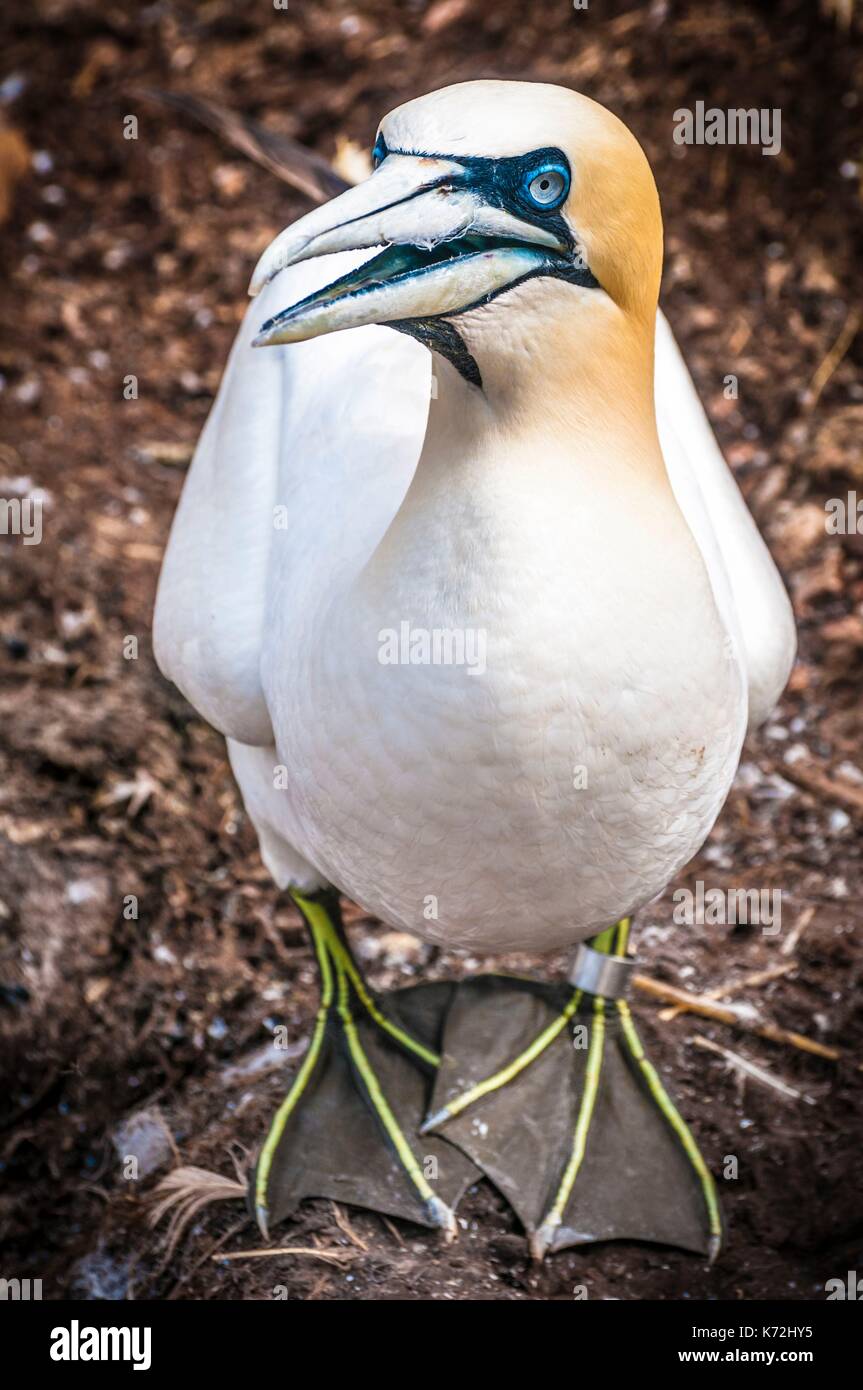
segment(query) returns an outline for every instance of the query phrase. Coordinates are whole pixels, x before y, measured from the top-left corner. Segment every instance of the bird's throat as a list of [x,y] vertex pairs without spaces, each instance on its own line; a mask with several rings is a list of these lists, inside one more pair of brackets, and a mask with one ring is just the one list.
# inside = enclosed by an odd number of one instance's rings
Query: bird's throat
[[507,589],[519,572],[543,572],[552,584],[557,555],[563,570],[571,568],[571,550],[585,546],[584,519],[600,516],[602,525],[592,524],[597,544],[604,527],[614,528],[638,515],[652,496],[671,502],[670,488],[656,434],[652,386],[652,343],[625,342],[600,360],[589,352],[572,355],[572,344],[549,342],[548,348],[571,356],[557,365],[538,353],[510,353],[505,372],[478,334],[479,346],[484,389],[471,384],[448,358],[434,352],[428,425],[420,459],[403,502],[360,581],[368,598],[404,615],[427,603],[443,619],[462,620],[474,605],[488,605],[500,585]]

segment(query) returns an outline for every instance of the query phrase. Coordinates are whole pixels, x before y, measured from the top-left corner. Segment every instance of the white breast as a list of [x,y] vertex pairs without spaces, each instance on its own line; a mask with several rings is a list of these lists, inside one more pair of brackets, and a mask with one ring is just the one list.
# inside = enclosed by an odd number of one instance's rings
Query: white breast
[[[432,939],[475,949],[550,948],[590,935],[656,894],[701,844],[722,804],[736,767],[745,723],[745,684],[698,553],[670,500],[663,508],[648,496],[622,516],[614,498],[594,494],[597,509],[586,512],[557,478],[545,480],[534,456],[507,470],[507,508],[472,482],[469,517],[455,488],[423,512],[421,549],[406,538],[406,549],[315,616],[316,641],[300,644],[290,608],[274,624],[265,649],[264,684],[277,733],[278,760],[293,772],[278,812],[285,837],[373,914]],[[485,637],[484,667],[380,664],[381,633],[407,622],[413,631],[469,631]],[[452,550],[453,536],[472,536],[461,571]],[[298,654],[291,664],[277,656],[289,646]]]

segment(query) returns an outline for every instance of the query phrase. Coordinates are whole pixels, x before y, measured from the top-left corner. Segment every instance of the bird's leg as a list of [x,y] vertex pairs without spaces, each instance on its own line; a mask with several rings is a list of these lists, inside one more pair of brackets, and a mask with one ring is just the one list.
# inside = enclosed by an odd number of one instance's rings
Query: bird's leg
[[[716,1257],[722,1229],[715,1184],[692,1135],[643,1050],[623,993],[632,963],[627,958],[629,922],[626,918],[582,947],[570,978],[575,990],[564,997],[553,987],[489,978],[464,985],[448,1021],[437,1094],[447,1099],[423,1125],[426,1134],[444,1126],[446,1136],[459,1145],[508,1197],[526,1227],[534,1259],[571,1244],[627,1236],[683,1246]],[[492,1073],[465,1088],[463,1079],[475,1069],[474,1055],[506,1057]],[[536,1133],[547,1135],[548,1151],[537,1154]],[[452,1077],[463,1081],[454,1096]]]
[[291,891],[302,914],[313,945],[321,982],[321,999],[308,1049],[290,1088],[274,1118],[256,1165],[252,1197],[256,1218],[265,1236],[270,1224],[288,1214],[303,1196],[327,1196],[443,1228],[451,1237],[456,1229],[451,1204],[476,1174],[471,1164],[444,1141],[423,1141],[421,1154],[417,1152],[418,1126],[428,1099],[429,1080],[440,1060],[435,1045],[449,997],[449,986],[435,986],[401,992],[397,1007],[429,1041],[424,1041],[384,1009],[365,981],[353,955],[341,921],[337,894],[330,890],[310,896]]
[[[356,997],[358,1005],[382,1032],[386,1034],[402,1049],[434,1072],[440,1063],[439,1053],[421,1042],[387,1016],[381,1009],[373,993],[366,982],[352,952],[343,924],[336,894],[331,891],[321,895],[320,917],[325,919],[324,931],[328,934],[328,948],[338,974],[345,977],[345,982]],[[292,896],[309,924],[308,913],[318,906],[312,900],[303,898],[295,892]]]

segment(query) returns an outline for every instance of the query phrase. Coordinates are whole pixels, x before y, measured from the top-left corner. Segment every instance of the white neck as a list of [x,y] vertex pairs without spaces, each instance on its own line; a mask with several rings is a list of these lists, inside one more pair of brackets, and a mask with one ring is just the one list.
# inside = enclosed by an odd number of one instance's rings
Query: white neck
[[482,373],[482,390],[470,383],[446,360],[434,354],[434,389],[425,441],[412,483],[366,574],[373,584],[394,567],[406,567],[415,581],[417,563],[436,576],[439,587],[446,572],[458,583],[475,560],[474,545],[495,530],[495,517],[526,501],[541,529],[543,508],[552,527],[559,512],[642,503],[646,492],[670,491],[657,437],[653,401],[653,333],[632,322],[602,292],[575,290],[561,301],[568,312],[555,322],[547,301],[560,292],[558,282],[533,282],[528,314],[513,303],[508,314],[472,314],[456,322]]

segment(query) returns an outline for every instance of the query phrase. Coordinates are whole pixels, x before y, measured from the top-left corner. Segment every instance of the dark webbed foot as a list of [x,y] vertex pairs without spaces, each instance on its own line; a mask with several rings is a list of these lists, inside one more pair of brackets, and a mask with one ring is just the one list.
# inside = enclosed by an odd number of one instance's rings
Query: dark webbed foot
[[440,1137],[419,1138],[418,1129],[428,1105],[431,1083],[439,1059],[437,1048],[454,986],[438,984],[406,990],[389,997],[383,1006],[369,990],[351,954],[340,921],[337,898],[333,893],[307,898],[293,894],[309,927],[321,975],[322,997],[309,1047],[291,1086],[272,1123],[254,1172],[250,1197],[262,1233],[290,1214],[304,1197],[326,1197],[442,1229],[451,1239],[456,1230],[453,1208],[468,1185],[480,1175],[473,1163],[459,1150]]
[[[678,1246],[715,1258],[721,1238],[721,1221],[714,1183],[691,1134],[643,1052],[626,1002],[567,988],[498,977],[485,977],[462,984],[449,1012],[431,1114],[423,1132],[441,1131],[473,1160],[508,1199],[526,1229],[534,1258],[574,1245],[610,1239],[636,1239]],[[594,940],[593,948],[624,955],[628,923]]]

